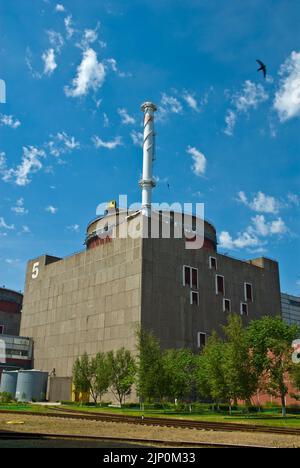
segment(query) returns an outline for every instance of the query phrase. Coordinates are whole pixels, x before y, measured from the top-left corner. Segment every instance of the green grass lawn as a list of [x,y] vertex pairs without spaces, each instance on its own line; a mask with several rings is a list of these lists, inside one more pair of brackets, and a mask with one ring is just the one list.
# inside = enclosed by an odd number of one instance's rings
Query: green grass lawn
[[[142,412],[136,407],[113,408],[105,406],[96,406],[73,404],[60,406],[60,409],[68,409],[86,412],[96,412],[112,414],[122,414],[128,416],[160,417],[164,417],[188,420],[215,422],[237,423],[261,425],[283,427],[300,428],[300,414],[288,414],[286,418],[281,418],[280,408],[272,409],[265,409],[260,413],[246,413],[241,410],[233,411],[231,416],[226,412],[213,412],[206,406],[196,412],[177,412],[171,409],[164,410],[160,409],[149,408]],[[16,403],[9,404],[0,404],[0,411],[10,410],[23,412],[28,411],[36,413],[45,413],[55,411],[55,407],[50,408],[46,406]]]
[[9,411],[7,410],[14,411],[18,411],[22,412],[24,411],[28,411],[36,413],[41,413],[41,412],[45,413],[49,411],[49,409],[45,406],[39,405],[35,405],[24,403],[0,403],[0,412],[3,411]]
[[213,412],[205,408],[200,412],[178,412],[170,410],[158,410],[150,409],[142,412],[137,408],[111,408],[106,406],[100,407],[102,406],[68,405],[63,405],[61,408],[71,409],[79,411],[90,412],[96,412],[114,414],[122,414],[127,416],[164,417],[189,420],[215,422],[238,423],[264,425],[272,426],[300,428],[300,415],[294,414],[288,414],[286,418],[282,418],[280,408],[273,410],[269,410],[267,409],[260,413],[245,413],[241,411],[234,411],[231,416],[226,412]]

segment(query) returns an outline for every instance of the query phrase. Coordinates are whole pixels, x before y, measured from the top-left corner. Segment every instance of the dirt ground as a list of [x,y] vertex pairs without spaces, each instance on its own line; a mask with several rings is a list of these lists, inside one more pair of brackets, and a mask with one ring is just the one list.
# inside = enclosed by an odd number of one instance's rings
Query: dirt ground
[[[254,445],[272,447],[300,447],[300,436],[279,435],[275,434],[228,432],[201,431],[193,429],[185,429],[150,426],[139,426],[122,423],[116,423],[96,421],[72,420],[33,416],[0,414],[0,430],[20,432],[33,432],[48,434],[61,434],[103,436],[122,438],[146,439],[183,442],[206,442]],[[17,424],[7,424],[8,422],[12,422]],[[18,424],[20,422],[24,424]]]

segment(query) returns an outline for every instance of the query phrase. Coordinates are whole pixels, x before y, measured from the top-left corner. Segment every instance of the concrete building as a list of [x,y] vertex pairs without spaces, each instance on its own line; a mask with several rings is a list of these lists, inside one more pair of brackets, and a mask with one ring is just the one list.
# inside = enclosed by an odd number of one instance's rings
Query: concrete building
[[282,318],[289,324],[295,324],[299,326],[300,328],[300,298],[299,296],[295,296],[284,293],[281,294],[281,298]]
[[0,288],[0,335],[6,334],[9,335],[19,335],[21,319],[21,312],[22,308],[23,296],[21,293],[4,288]]
[[0,378],[3,370],[26,369],[31,368],[32,352],[33,345],[31,338],[20,337],[19,334],[20,330],[21,316],[23,297],[21,293],[5,288],[0,288]]
[[[82,252],[63,259],[45,255],[30,261],[27,268],[21,328],[21,333],[34,338],[34,367],[40,369],[50,371],[54,368],[57,377],[71,377],[74,360],[86,351],[90,355],[123,347],[135,351],[135,331],[137,326],[152,330],[160,340],[163,347],[189,347],[196,351],[204,345],[207,337],[214,330],[220,331],[229,313],[234,312],[241,314],[245,323],[266,314],[278,315],[281,311],[278,262],[264,258],[241,261],[218,253],[216,231],[213,225],[206,221],[202,224],[203,231],[197,232],[188,243],[201,241],[202,248],[187,248],[187,238],[197,221],[195,216],[185,217],[180,228],[184,236],[176,238],[178,215],[174,212],[154,211],[151,205],[153,147],[153,113],[156,106],[149,105],[143,108],[145,112],[144,139],[144,165],[143,178],[140,184],[143,191],[142,209],[128,212],[110,205],[108,210],[87,226],[86,249]],[[160,230],[158,237],[146,236],[157,219]],[[170,228],[171,238],[163,238],[162,232],[166,226]],[[125,226],[128,232],[140,235],[128,236],[120,235]]]

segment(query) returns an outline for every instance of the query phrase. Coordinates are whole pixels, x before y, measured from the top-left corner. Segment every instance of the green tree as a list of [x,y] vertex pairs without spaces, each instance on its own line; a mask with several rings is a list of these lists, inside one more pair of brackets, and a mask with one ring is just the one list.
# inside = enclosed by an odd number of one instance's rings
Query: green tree
[[238,400],[243,400],[250,404],[251,398],[256,392],[258,388],[260,375],[254,366],[252,353],[250,351],[248,337],[240,316],[235,314],[233,314],[228,317],[228,321],[227,325],[223,327],[226,339],[226,342],[224,348],[224,360],[223,358],[224,373],[226,377],[227,385],[231,398],[236,404]]
[[107,355],[108,367],[110,374],[110,387],[112,392],[120,404],[121,405],[125,401],[125,397],[131,394],[131,389],[135,379],[136,367],[134,358],[129,350],[124,349],[126,348],[121,348],[115,352],[111,350]]
[[137,334],[138,365],[137,372],[137,388],[138,394],[143,401],[151,401],[154,399],[161,399],[165,396],[166,384],[165,376],[163,371],[162,354],[159,341],[152,332],[146,330],[138,329]]
[[216,332],[213,332],[202,352],[196,359],[196,380],[198,392],[202,397],[211,398],[217,405],[224,400],[230,404],[231,395],[225,370],[224,359],[225,343],[217,336]]
[[93,399],[96,404],[99,397],[101,402],[102,395],[107,392],[110,385],[111,373],[110,365],[107,355],[104,353],[99,352],[95,357],[91,359],[90,366],[90,370],[89,374],[90,376],[90,392]]
[[190,399],[194,387],[195,361],[195,355],[188,349],[177,349],[179,350],[171,349],[167,350],[163,353],[162,362],[166,385],[165,388],[165,395],[172,400],[178,399],[180,401]]
[[81,357],[77,358],[73,366],[73,383],[75,392],[81,393],[85,393],[90,392],[90,383],[91,379],[90,372],[90,364],[88,355],[85,352]]
[[262,384],[269,393],[281,399],[282,411],[282,415],[286,417],[286,405],[285,400],[288,390],[286,383],[286,379],[293,369],[292,356],[292,341],[300,336],[298,326],[286,324],[280,317],[271,317],[267,316],[259,320],[252,321],[248,328],[248,337],[253,356],[253,362],[258,373],[260,373]]

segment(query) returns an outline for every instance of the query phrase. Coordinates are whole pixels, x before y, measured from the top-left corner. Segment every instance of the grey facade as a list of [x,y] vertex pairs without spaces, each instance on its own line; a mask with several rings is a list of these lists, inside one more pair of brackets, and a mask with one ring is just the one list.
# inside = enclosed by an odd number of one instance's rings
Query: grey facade
[[[54,368],[57,377],[71,377],[74,360],[86,351],[90,355],[119,348],[123,346],[135,352],[135,332],[138,325],[154,331],[164,348],[186,346],[196,351],[203,343],[203,338],[209,335],[214,329],[220,332],[229,312],[242,313],[245,323],[265,315],[277,315],[281,313],[279,274],[277,262],[263,258],[246,261],[241,261],[217,253],[215,230],[211,224],[205,223],[204,247],[196,250],[187,250],[185,239],[115,238],[105,228],[105,235],[101,237],[103,229],[90,224],[88,228],[88,249],[81,253],[62,259],[46,256],[30,261],[27,269],[21,328],[21,334],[34,338],[34,367],[49,372]],[[137,212],[130,222],[143,222],[143,216]],[[190,271],[192,280],[187,279]]]
[[284,293],[281,294],[282,317],[288,324],[295,324],[299,326],[300,328],[300,298],[299,296],[295,296]]
[[20,331],[21,313],[23,297],[21,293],[5,288],[0,288],[0,334],[13,335],[18,336]]

